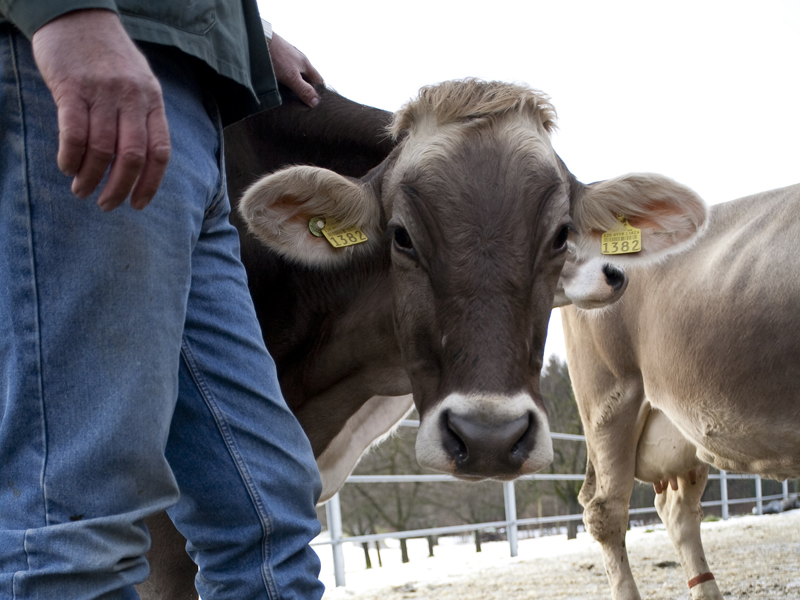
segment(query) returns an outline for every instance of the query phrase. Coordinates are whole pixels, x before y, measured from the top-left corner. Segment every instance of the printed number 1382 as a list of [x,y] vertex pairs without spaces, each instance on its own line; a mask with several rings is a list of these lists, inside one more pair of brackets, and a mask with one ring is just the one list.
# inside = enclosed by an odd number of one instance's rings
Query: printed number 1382
[[610,242],[603,242],[603,254],[609,254],[625,253],[638,252],[640,249],[639,240],[632,240],[634,241]]

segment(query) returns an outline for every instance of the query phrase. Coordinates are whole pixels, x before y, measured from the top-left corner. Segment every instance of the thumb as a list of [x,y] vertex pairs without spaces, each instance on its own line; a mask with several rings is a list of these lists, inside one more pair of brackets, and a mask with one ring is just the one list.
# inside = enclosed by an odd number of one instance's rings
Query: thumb
[[299,72],[295,72],[287,86],[294,91],[305,104],[311,107],[316,107],[320,99],[314,87],[303,79]]

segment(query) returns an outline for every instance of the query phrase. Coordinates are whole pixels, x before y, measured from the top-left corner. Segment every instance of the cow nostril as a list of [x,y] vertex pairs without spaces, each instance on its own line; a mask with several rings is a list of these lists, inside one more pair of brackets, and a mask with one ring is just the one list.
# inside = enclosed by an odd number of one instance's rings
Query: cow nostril
[[603,268],[604,275],[609,286],[615,291],[619,291],[625,283],[627,277],[624,271],[610,264],[606,264]]
[[524,431],[511,448],[510,457],[515,461],[524,462],[534,448],[536,440],[536,420],[529,414],[527,427],[525,427]]
[[493,476],[499,473],[515,473],[526,460],[536,443],[536,434],[535,419],[531,414],[524,414],[515,419],[500,423],[491,423],[446,411],[442,416],[440,423],[443,447],[460,472],[473,475]]
[[458,465],[465,463],[469,457],[469,452],[467,446],[455,428],[450,424],[450,415],[449,411],[444,411],[440,419],[440,426],[443,444],[447,453],[455,462]]

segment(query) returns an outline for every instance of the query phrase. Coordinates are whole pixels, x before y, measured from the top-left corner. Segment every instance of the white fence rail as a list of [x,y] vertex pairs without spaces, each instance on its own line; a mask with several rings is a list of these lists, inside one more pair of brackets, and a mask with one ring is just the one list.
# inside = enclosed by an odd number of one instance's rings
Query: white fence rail
[[[514,482],[502,482],[504,495],[506,521],[491,522],[346,537],[342,533],[342,522],[339,495],[333,496],[325,505],[330,539],[312,543],[313,546],[330,545],[333,553],[334,573],[337,587],[345,586],[345,570],[342,543],[376,542],[387,538],[394,539],[420,538],[435,535],[457,534],[493,528],[505,528],[511,556],[517,556],[518,528],[522,526],[556,523],[583,519],[583,514],[579,514],[521,519],[517,519],[515,489]],[[729,505],[756,502],[756,514],[762,514],[764,501],[789,498],[788,481],[784,481],[781,494],[762,496],[761,479],[758,475],[731,474],[721,470],[718,474],[709,474],[709,480],[719,480],[721,500],[702,502],[703,507],[721,507],[722,519],[729,519]],[[347,483],[367,483],[371,484],[420,482],[429,483],[461,481],[449,475],[354,475],[347,478]],[[733,479],[755,479],[756,496],[748,498],[728,499],[727,481]],[[523,481],[570,481],[584,480],[584,474],[533,474],[517,478]],[[552,439],[586,442],[584,436],[570,434],[551,433]],[[655,513],[655,507],[629,508],[629,515]],[[402,421],[401,426],[418,427],[417,421]]]

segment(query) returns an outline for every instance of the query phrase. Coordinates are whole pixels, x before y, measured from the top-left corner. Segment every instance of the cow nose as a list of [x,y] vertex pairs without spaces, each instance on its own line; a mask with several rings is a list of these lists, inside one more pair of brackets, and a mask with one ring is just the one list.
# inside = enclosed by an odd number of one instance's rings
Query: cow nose
[[617,267],[611,264],[605,264],[603,268],[603,273],[609,286],[615,291],[619,291],[623,286],[627,279],[626,273]]
[[479,420],[447,411],[442,416],[441,422],[443,443],[446,451],[455,464],[456,475],[477,477],[494,477],[505,475],[517,475],[534,447],[536,430],[534,417],[529,413],[504,423],[488,424]]

